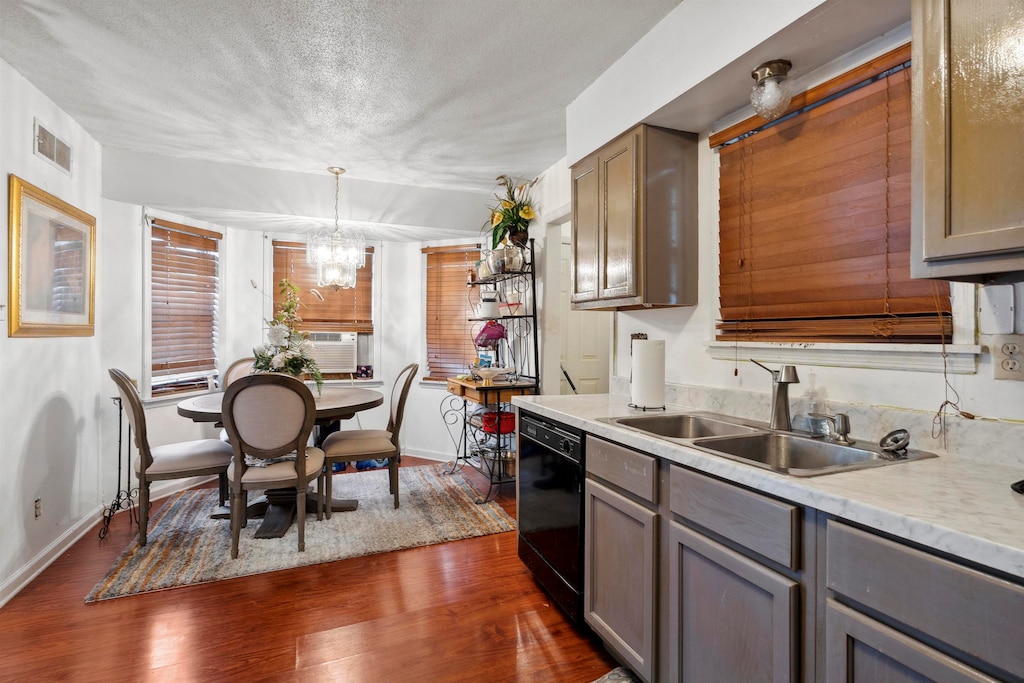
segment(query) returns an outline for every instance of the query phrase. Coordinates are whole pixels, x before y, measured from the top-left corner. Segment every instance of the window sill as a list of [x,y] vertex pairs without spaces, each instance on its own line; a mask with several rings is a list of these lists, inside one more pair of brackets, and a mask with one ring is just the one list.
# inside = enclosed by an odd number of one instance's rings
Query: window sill
[[[765,342],[730,342],[713,341],[705,343],[711,357],[718,360],[727,360],[755,358],[759,361],[820,366],[864,368],[926,372],[944,372],[943,346],[935,344],[851,344],[829,343]],[[983,352],[980,345],[946,344],[945,370],[950,374],[968,375],[977,373],[977,357]]]

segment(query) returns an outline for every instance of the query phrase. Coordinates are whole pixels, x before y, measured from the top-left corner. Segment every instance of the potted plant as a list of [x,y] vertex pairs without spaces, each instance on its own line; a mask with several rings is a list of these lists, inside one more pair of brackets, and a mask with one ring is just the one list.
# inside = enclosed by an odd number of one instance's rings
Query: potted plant
[[530,194],[538,179],[519,183],[510,176],[502,175],[497,177],[499,192],[495,193],[496,205],[491,208],[490,220],[484,224],[482,232],[490,231],[490,248],[495,251],[504,243],[519,247],[525,246],[528,238],[528,225],[537,216]]
[[[299,288],[284,279],[279,284],[284,300],[274,318],[268,322],[268,342],[253,349],[255,370],[263,372],[279,372],[289,374],[300,378],[307,374],[316,382],[318,394],[323,386],[323,379],[319,368],[312,356],[312,343],[305,332],[300,331],[297,327],[301,320],[297,313],[300,305]],[[317,291],[312,290],[321,300]]]

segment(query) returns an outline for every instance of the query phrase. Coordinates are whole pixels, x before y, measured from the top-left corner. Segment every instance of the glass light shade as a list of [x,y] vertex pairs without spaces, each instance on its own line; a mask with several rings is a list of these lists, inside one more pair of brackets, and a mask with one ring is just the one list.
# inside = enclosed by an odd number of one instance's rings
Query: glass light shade
[[792,94],[791,89],[784,76],[774,76],[765,79],[753,87],[751,91],[751,103],[758,115],[768,120],[774,120],[783,115],[791,102]]
[[317,266],[317,286],[329,286],[335,288],[354,288],[356,283],[356,270],[365,266],[365,239],[359,235],[349,235],[339,226],[338,209],[340,188],[339,183],[340,175],[345,172],[343,168],[332,166],[327,169],[335,176],[335,213],[334,230],[329,232],[326,228],[307,232],[306,253],[306,263]]

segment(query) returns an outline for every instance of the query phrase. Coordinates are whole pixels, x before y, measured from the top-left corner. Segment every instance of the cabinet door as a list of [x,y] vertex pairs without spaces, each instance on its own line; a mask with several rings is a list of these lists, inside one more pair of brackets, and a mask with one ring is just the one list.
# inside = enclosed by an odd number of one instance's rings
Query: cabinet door
[[599,294],[601,299],[611,299],[638,295],[637,278],[639,272],[637,234],[637,185],[639,133],[630,133],[617,140],[601,153],[600,162],[601,192],[604,203],[603,219],[600,232],[600,243]]
[[623,661],[631,669],[646,681],[654,681],[655,605],[655,563],[656,513],[599,484],[588,479],[585,483],[584,610],[586,622]]
[[572,222],[573,242],[571,302],[593,301],[598,298],[599,237],[601,200],[597,156],[590,156],[572,167],[572,189],[573,217]]
[[798,584],[744,556],[673,521],[669,533],[669,644],[672,681],[699,681],[789,682],[797,680],[797,664],[799,651],[798,624]]
[[922,683],[926,681],[953,682],[994,682],[995,680],[915,640],[834,601],[829,599],[826,611],[826,680],[835,683],[874,683],[880,681],[891,683]]
[[[1019,37],[1024,31],[1024,6],[1017,0],[991,0],[984,2],[961,0],[914,0],[914,118],[913,125],[915,193],[914,216],[915,239],[922,239],[922,260],[951,276],[1024,269],[1024,198],[1018,190],[1024,175],[1024,138],[1019,133],[1024,120],[1024,83],[1020,75]],[[963,256],[971,259],[956,264]]]

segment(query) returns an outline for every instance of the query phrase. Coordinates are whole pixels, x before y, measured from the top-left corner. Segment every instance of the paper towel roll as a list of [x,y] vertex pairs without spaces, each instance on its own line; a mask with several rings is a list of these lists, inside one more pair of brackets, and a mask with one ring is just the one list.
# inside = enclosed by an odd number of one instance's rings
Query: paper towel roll
[[637,339],[632,341],[631,352],[631,373],[630,390],[631,406],[639,408],[663,408],[665,404],[665,340],[651,340]]

